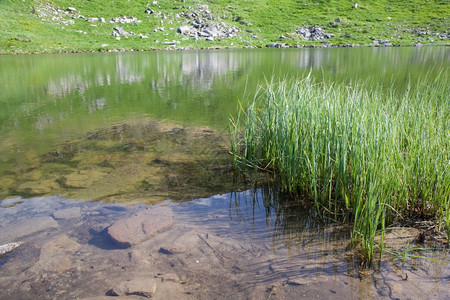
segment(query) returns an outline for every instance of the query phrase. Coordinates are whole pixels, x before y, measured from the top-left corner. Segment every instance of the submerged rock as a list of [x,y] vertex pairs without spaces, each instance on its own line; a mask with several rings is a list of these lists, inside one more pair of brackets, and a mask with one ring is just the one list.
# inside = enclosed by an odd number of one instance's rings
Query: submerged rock
[[10,224],[8,230],[4,230],[0,231],[0,240],[7,240],[20,238],[39,233],[39,232],[44,231],[57,229],[59,226],[57,222],[53,218],[49,216],[40,216],[38,217],[32,217],[27,219],[16,222]]
[[45,272],[49,272],[62,273],[72,268],[72,258],[74,257],[74,253],[82,246],[76,242],[65,235],[63,235],[46,243],[42,246],[39,261],[33,266],[33,270],[37,273]]
[[24,244],[23,242],[16,242],[14,243],[10,243],[2,245],[0,245],[0,257],[1,257],[15,250]]
[[65,219],[80,218],[81,218],[81,211],[80,207],[72,207],[74,208],[70,208],[58,210],[53,213],[53,218],[57,220]]
[[125,296],[134,295],[143,297],[150,298],[154,296],[156,292],[157,283],[156,279],[137,278],[133,280],[123,282],[118,285],[109,291],[108,290],[108,294],[112,296]]
[[143,210],[128,218],[119,220],[109,227],[107,231],[110,238],[120,247],[127,248],[140,243],[150,238],[160,232],[169,228],[173,225],[173,217],[174,215],[172,209],[165,207],[157,207]]

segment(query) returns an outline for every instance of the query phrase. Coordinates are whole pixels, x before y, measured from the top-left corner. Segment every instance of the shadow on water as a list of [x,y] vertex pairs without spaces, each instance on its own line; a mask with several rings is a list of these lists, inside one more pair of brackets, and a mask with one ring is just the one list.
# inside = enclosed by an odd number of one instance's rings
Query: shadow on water
[[99,232],[98,232],[91,228],[89,231],[89,233],[91,237],[88,242],[88,246],[89,245],[105,250],[113,250],[122,249],[117,244],[112,241],[107,232],[107,228]]

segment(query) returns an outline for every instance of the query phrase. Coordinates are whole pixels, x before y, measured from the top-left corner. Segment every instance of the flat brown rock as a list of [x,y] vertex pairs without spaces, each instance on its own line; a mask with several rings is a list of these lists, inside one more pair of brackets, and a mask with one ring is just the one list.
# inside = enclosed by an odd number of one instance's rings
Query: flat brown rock
[[169,228],[173,225],[173,217],[174,215],[172,209],[165,207],[155,207],[143,210],[128,218],[119,220],[108,228],[108,234],[111,239],[121,247],[127,248],[140,243],[150,238],[160,232]]
[[156,293],[157,281],[156,279],[151,279],[139,278],[134,280],[126,281],[121,283],[117,286],[110,290],[109,294],[116,296],[125,296],[134,295],[148,298],[152,298]]
[[72,259],[75,252],[82,246],[65,235],[62,235],[57,238],[46,243],[42,246],[39,261],[33,266],[33,270],[37,273],[50,272],[62,273],[72,268]]

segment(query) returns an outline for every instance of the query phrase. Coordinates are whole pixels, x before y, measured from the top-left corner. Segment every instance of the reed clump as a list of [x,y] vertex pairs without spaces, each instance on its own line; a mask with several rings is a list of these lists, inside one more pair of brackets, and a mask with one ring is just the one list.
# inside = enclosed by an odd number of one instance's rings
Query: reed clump
[[254,100],[245,110],[242,106],[237,118],[231,117],[232,141],[235,168],[242,170],[247,167],[273,172],[284,190],[292,195],[306,195],[314,201],[318,211],[347,216],[353,223],[352,240],[361,245],[365,256],[369,263],[373,259],[376,235],[380,233],[382,242],[384,229],[390,224],[402,218],[427,218],[436,220],[446,228],[447,236],[450,231],[450,156],[449,152],[450,134],[450,93],[445,75],[432,80],[423,78],[400,93],[393,88],[378,87],[367,89],[362,85],[350,86],[319,83],[310,77],[267,82],[256,95]]

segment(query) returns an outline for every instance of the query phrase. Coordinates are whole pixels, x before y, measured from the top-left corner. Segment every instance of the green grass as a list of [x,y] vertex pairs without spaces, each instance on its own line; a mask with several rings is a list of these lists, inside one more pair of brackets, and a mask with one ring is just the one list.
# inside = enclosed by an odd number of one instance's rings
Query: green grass
[[306,196],[314,201],[319,212],[325,212],[334,217],[349,218],[353,223],[353,241],[362,244],[363,254],[369,261],[373,259],[376,235],[396,220],[415,218],[435,219],[450,232],[449,222],[450,184],[450,115],[449,87],[446,73],[434,80],[423,79],[411,84],[406,93],[399,93],[392,88],[385,90],[378,88],[368,90],[361,85],[349,86],[317,83],[309,77],[301,80],[286,80],[279,82],[268,82],[248,108],[242,110],[239,116],[232,118],[232,148],[236,168],[247,166],[274,173],[285,191],[293,196]]
[[[377,39],[388,39],[393,45],[440,44],[448,45],[449,40],[446,36],[450,26],[448,19],[450,12],[448,1],[415,0],[389,1],[364,1],[355,9],[351,8],[355,2],[348,0],[343,1],[331,0],[277,0],[213,0],[159,1],[157,5],[152,5],[153,1],[135,0],[131,1],[113,0],[30,0],[24,1],[0,0],[0,25],[3,29],[0,33],[0,53],[35,53],[121,50],[145,50],[173,48],[162,43],[166,41],[179,41],[175,48],[264,47],[272,43],[284,43],[291,46],[319,46],[323,43],[337,45],[356,44],[367,45]],[[186,19],[176,17],[183,12],[190,12],[197,9],[198,5],[207,4],[216,21],[239,28],[239,36],[231,38],[217,38],[212,42],[191,39],[182,40],[183,36],[177,33],[176,29],[185,24]],[[134,31],[137,35],[117,40],[110,35],[116,25],[108,22],[111,17],[133,16],[143,21],[138,24],[123,24],[125,31]],[[324,27],[326,32],[334,34],[333,38],[322,41],[307,41],[294,33],[298,27],[316,25]],[[85,17],[104,17],[107,23],[91,23],[79,18],[72,19],[70,15],[63,13],[68,7],[75,7],[77,11],[74,16],[81,14]],[[53,13],[53,9],[60,9],[56,15],[41,16],[44,8]],[[161,15],[144,13],[148,4]],[[416,29],[430,31],[426,36],[417,34]],[[139,33],[147,35],[149,39],[140,39]],[[73,21],[73,24],[63,24],[62,21]],[[341,18],[341,23],[332,22],[337,18]],[[164,31],[154,30],[159,27],[164,27]],[[54,16],[60,17],[53,21]]]

